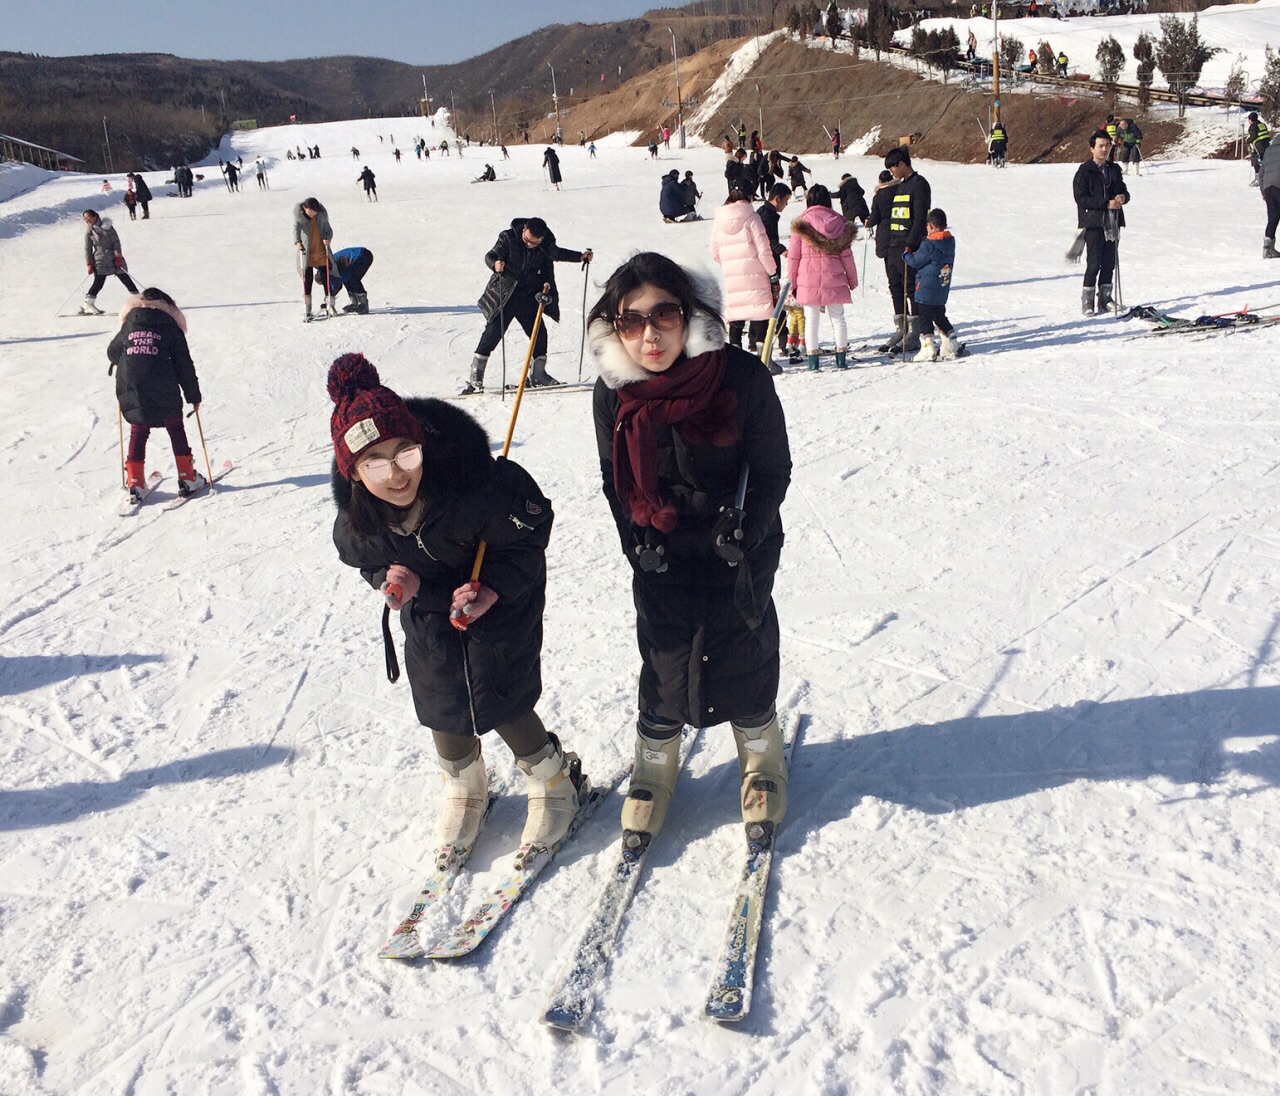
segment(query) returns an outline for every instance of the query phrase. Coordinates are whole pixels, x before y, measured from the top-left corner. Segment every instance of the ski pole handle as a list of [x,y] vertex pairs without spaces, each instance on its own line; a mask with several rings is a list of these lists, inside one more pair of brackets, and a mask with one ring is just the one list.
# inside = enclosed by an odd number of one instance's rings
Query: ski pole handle
[[403,595],[403,590],[399,583],[389,583],[384,592],[385,597],[389,606],[402,601]]

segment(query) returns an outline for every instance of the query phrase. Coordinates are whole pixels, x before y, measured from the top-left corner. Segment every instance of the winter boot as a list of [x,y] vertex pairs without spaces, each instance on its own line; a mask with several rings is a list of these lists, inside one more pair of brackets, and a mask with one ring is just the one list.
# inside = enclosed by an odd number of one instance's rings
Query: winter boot
[[475,354],[471,364],[469,380],[460,393],[465,395],[484,392],[484,375],[488,359],[488,355]]
[[444,777],[444,806],[436,830],[436,842],[438,850],[438,866],[444,868],[453,850],[470,848],[476,841],[485,813],[488,797],[487,775],[482,757],[480,740],[476,738],[471,756],[458,762],[438,758]]
[[920,322],[917,316],[913,315],[909,317],[909,327],[906,341],[902,348],[904,354],[913,354],[920,350],[921,340]]
[[954,359],[960,355],[961,348],[954,336],[954,332],[947,334],[941,334],[940,339],[940,357],[945,360]]
[[325,297],[325,307],[329,316],[332,317],[336,316],[338,311],[336,304],[336,299],[332,294]]
[[369,310],[368,293],[359,293],[357,296],[357,302],[356,313],[361,315],[368,314]]
[[817,372],[821,370],[819,355],[817,354],[809,354],[807,357],[807,368],[809,372]]
[[783,738],[776,712],[769,722],[762,727],[750,728],[733,724],[733,731],[738,753],[741,785],[741,804],[744,823],[749,826],[766,822],[777,824],[785,815],[787,804],[787,774],[783,756]]
[[580,760],[576,754],[563,751],[557,738],[552,733],[546,746],[533,755],[516,759],[517,766],[526,776],[528,792],[528,816],[521,837],[521,845],[535,845],[550,848],[563,839],[590,789],[589,781],[582,773]]
[[845,349],[837,349],[835,352],[835,368],[838,370],[845,370],[848,368],[847,359],[847,348]]
[[913,360],[919,362],[932,362],[937,360],[938,356],[938,349],[933,335],[924,335],[920,337],[920,348]]
[[146,483],[145,470],[145,461],[128,460],[125,465],[126,471],[126,484],[129,495],[136,502],[140,501]]
[[342,313],[355,313],[358,309],[358,294],[354,293],[349,293],[350,300],[348,304],[342,308]]
[[775,360],[771,357],[767,364],[770,374],[775,376],[783,374],[785,371],[783,367]]
[[189,454],[185,456],[175,455],[178,472],[178,484],[179,494],[184,497],[191,495],[199,491],[208,484],[207,479],[194,469],[194,460],[193,455]]
[[1280,253],[1276,252],[1274,238],[1264,238],[1263,259],[1269,259],[1280,258]]
[[304,295],[304,320],[309,323],[313,318],[312,303],[312,299],[310,295]]
[[546,372],[546,355],[534,357],[531,366],[529,384],[535,387],[545,387],[559,385],[559,381]]
[[1096,315],[1095,290],[1093,287],[1087,287],[1082,290],[1081,303],[1081,310],[1083,315],[1088,316]]
[[1097,309],[1098,313],[1109,312],[1113,310],[1114,303],[1112,295],[1112,285],[1108,284],[1100,284],[1097,288],[1098,292],[1097,303]]
[[96,306],[96,297],[87,295],[84,299],[80,309],[80,314],[89,315],[101,315],[105,312]]
[[879,353],[892,353],[900,346],[902,339],[902,334],[904,327],[904,315],[900,314],[894,316],[894,333],[890,339],[884,344],[879,347]]
[[635,744],[635,763],[621,816],[622,827],[625,833],[644,833],[652,837],[661,830],[670,801],[675,789],[679,766],[679,755],[681,740],[680,728],[672,728],[676,732],[666,738],[656,739],[645,732],[651,729],[640,723]]
[[793,363],[797,364],[801,362],[803,358],[798,340],[791,340],[788,345],[788,360]]

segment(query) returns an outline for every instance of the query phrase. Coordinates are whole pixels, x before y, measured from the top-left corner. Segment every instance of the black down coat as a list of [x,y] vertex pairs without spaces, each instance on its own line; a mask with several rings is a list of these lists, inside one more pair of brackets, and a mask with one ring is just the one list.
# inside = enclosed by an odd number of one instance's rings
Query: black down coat
[[185,320],[178,309],[164,301],[145,301],[138,295],[129,298],[122,310],[123,325],[109,345],[107,355],[115,372],[116,394],[123,416],[130,424],[152,427],[161,427],[166,419],[181,415],[184,395],[187,403],[198,404],[202,399],[197,377],[184,332]]
[[[1127,205],[1131,197],[1124,182],[1122,170],[1119,165],[1108,161],[1099,166],[1091,158],[1080,165],[1073,179],[1073,197],[1077,206],[1078,218],[1078,229],[1105,228],[1109,201],[1122,194]],[[1117,210],[1117,222],[1119,227],[1125,227],[1125,216],[1123,207]]]
[[[601,375],[594,392],[594,413],[603,484],[627,560],[631,562],[641,664],[638,710],[700,727],[762,714],[775,705],[780,673],[779,624],[771,593],[784,539],[779,509],[790,483],[791,461],[784,414],[772,380],[760,359],[732,346],[723,384],[737,395],[738,442],[726,447],[690,443],[681,436],[679,425],[658,427],[658,473],[663,496],[676,504],[679,522],[669,535],[648,531],[650,544],[663,543],[667,565],[666,572],[641,571],[634,547],[647,536],[625,513],[615,490],[612,447],[620,400],[614,388],[627,369],[613,370],[609,360],[625,353],[609,325],[594,321],[590,332]],[[744,523],[746,559],[735,569],[715,554],[712,528],[721,506],[733,504],[744,461],[750,464]],[[686,352],[693,356],[724,340],[723,330],[699,312],[686,335]]]
[[550,301],[544,308],[544,316],[558,322],[560,318],[558,290],[555,279],[554,266],[555,261],[581,262],[583,253],[558,246],[553,233],[549,230],[539,246],[531,249],[523,243],[522,232],[527,220],[520,218],[512,221],[510,228],[502,231],[494,245],[485,256],[486,265],[493,271],[496,260],[505,262],[504,272],[493,272],[478,305],[487,320],[497,314],[518,291],[533,296],[548,282]]
[[[546,576],[545,553],[553,521],[552,507],[530,475],[515,462],[491,456],[488,439],[481,426],[461,409],[437,399],[410,399],[405,402],[424,429],[424,505],[413,531],[406,533],[390,530],[366,539],[352,529],[347,515],[353,488],[333,467],[332,490],[339,510],[333,533],[341,562],[357,568],[376,590],[394,562],[414,571],[422,581],[418,594],[399,612],[405,639],[405,664],[418,720],[433,731],[472,735],[471,700],[474,704],[476,730],[482,733],[530,712],[541,695],[540,659]],[[479,580],[499,595],[495,604],[463,633],[449,623],[452,592],[469,580],[479,540],[487,544]],[[471,695],[469,702],[464,656],[469,664]]]

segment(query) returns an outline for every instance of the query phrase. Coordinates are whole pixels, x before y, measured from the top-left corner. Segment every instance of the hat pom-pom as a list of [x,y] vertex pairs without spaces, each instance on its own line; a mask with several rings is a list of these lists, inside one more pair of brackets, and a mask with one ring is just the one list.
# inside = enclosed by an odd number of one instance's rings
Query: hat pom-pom
[[328,376],[327,389],[332,400],[336,403],[341,403],[351,400],[360,392],[380,387],[380,378],[375,366],[365,358],[363,354],[357,352],[343,354],[332,363]]

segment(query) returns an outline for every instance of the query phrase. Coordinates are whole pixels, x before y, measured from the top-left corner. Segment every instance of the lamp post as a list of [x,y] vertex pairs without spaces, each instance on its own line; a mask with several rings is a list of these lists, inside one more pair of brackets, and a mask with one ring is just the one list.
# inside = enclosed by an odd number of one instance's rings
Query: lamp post
[[678,58],[676,38],[672,29],[668,27],[668,31],[671,35],[677,99],[677,115],[679,148],[686,149],[686,141],[678,67]]
[[493,116],[494,130],[494,144],[500,144],[500,137],[494,97],[494,93],[491,89],[490,95],[491,101],[491,108]]
[[993,34],[993,124],[1000,124],[1000,58],[998,24],[998,0],[992,1]]
[[556,84],[554,67],[548,62],[548,66],[551,70],[553,86],[553,102],[556,118],[556,125],[555,136],[558,141],[562,139],[562,135],[560,114],[558,104],[558,95],[556,89]]

